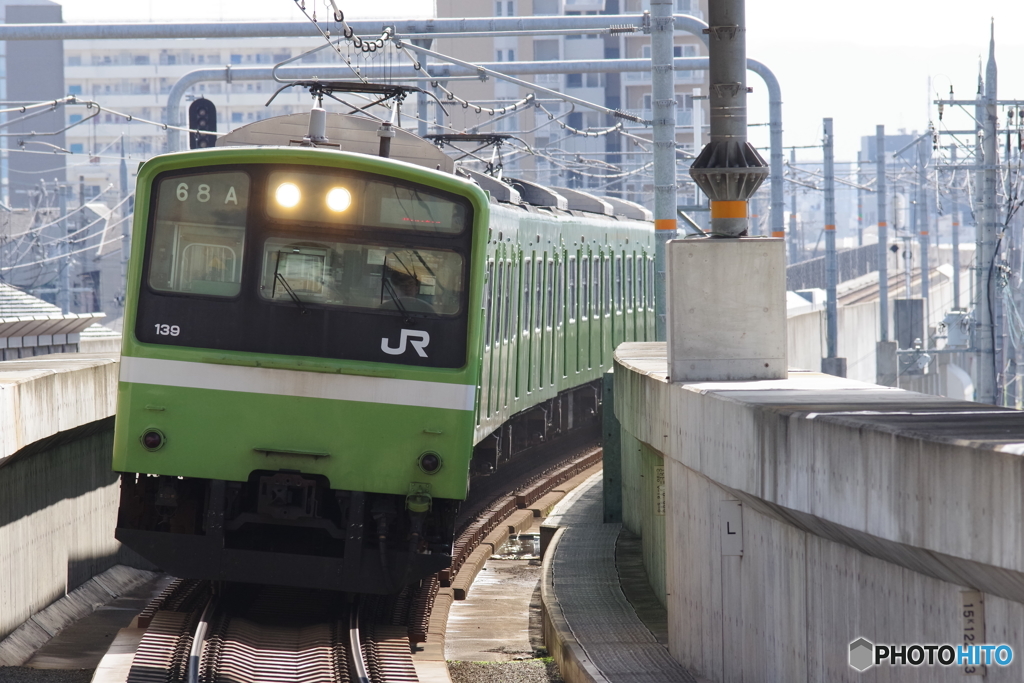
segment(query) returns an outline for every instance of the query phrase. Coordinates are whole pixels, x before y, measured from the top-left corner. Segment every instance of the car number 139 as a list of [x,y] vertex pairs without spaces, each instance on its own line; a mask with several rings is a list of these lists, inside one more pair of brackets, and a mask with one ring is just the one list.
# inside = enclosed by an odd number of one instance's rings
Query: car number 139
[[177,337],[180,333],[180,327],[176,325],[159,324],[155,324],[156,332],[157,335],[168,336],[172,336]]

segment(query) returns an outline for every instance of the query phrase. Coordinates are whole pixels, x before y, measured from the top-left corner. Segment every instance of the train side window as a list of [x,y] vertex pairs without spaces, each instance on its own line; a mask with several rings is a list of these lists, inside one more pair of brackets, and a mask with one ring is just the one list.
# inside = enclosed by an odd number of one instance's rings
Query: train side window
[[503,339],[507,342],[509,338],[511,330],[513,304],[515,303],[515,299],[513,295],[513,284],[515,281],[515,263],[509,260],[506,271],[506,280],[505,289],[506,293],[505,314],[505,318],[503,328]]
[[550,259],[547,262],[545,284],[547,309],[546,324],[549,329],[553,327],[554,317],[554,292],[555,288],[553,280],[554,276],[554,261]]
[[568,260],[568,294],[567,298],[568,304],[568,316],[569,322],[574,322],[577,316],[576,303],[576,256],[570,256]]
[[505,302],[504,280],[505,276],[505,263],[502,259],[497,265],[495,305],[495,313],[493,335],[493,344],[498,345],[501,340],[501,330],[502,314],[503,308],[507,305]]
[[580,318],[584,320],[589,317],[590,305],[589,297],[590,289],[589,283],[590,261],[588,256],[583,256],[581,260],[580,279]]
[[645,282],[646,272],[644,258],[641,254],[636,257],[636,274],[637,278],[635,287],[637,306],[638,310],[645,310],[645,305],[644,296],[646,291],[645,286]]
[[527,258],[523,260],[522,299],[522,328],[524,332],[528,332],[530,328],[532,296],[532,260]]
[[492,310],[494,303],[494,260],[488,260],[486,271],[485,297],[484,304],[485,317],[483,334],[485,345],[489,347],[493,338],[493,334],[491,326],[493,321],[493,314]]
[[650,310],[654,310],[656,306],[655,299],[655,262],[653,258],[647,257],[647,271],[648,275],[647,280],[647,291],[648,307]]
[[614,291],[614,303],[617,312],[622,310],[622,257],[616,254],[614,262],[614,279],[613,283]]
[[592,275],[591,280],[593,309],[595,318],[602,315],[602,303],[600,297],[600,255],[594,255],[592,262]]
[[627,256],[626,261],[626,290],[625,305],[628,311],[635,309],[634,300],[635,289],[634,284],[634,260],[632,256]]
[[543,259],[537,258],[535,266],[535,281],[533,290],[534,294],[534,327],[539,331],[543,323],[543,303],[544,305],[543,290],[544,285],[543,278]]
[[611,291],[611,285],[612,281],[611,274],[611,260],[607,255],[603,259],[603,277],[602,281],[604,308],[606,314],[610,313],[612,308]]
[[555,269],[556,282],[555,285],[555,290],[557,317],[557,326],[562,327],[564,320],[564,278],[563,274],[564,262],[563,260]]

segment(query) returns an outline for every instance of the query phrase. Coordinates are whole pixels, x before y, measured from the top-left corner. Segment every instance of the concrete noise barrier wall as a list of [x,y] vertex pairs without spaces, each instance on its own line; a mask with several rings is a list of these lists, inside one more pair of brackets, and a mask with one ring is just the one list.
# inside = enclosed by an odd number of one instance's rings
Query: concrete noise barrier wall
[[[664,343],[634,343],[621,345],[615,355],[615,409],[623,437],[623,518],[627,526],[639,526],[643,539],[645,562],[664,562],[664,567],[648,570],[668,608],[670,651],[685,666],[714,681],[788,681],[963,680],[965,666],[873,666],[862,674],[849,665],[850,643],[862,637],[875,644],[962,644],[969,627],[972,642],[1011,645],[1019,658],[1024,655],[1024,514],[1024,412],[886,388],[810,372],[791,372],[787,380],[669,384]],[[990,681],[1020,680],[1020,660],[1009,667],[987,666]],[[625,462],[635,452],[644,458],[634,466]]]

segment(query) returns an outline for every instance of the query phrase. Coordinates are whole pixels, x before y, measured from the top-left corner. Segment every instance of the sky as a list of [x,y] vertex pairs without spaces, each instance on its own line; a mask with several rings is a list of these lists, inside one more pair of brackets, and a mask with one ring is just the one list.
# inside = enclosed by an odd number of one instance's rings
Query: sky
[[[784,145],[805,146],[820,145],[823,117],[833,117],[837,160],[855,159],[861,136],[874,135],[876,124],[885,125],[887,132],[924,131],[931,120],[938,128],[962,129],[974,126],[966,114],[946,108],[942,122],[931,100],[948,97],[951,84],[958,99],[973,99],[976,90],[979,58],[987,59],[991,18],[996,20],[996,56],[999,72],[1000,99],[1024,98],[1024,10],[1023,0],[860,0],[850,3],[827,0],[763,0],[746,2],[748,56],[764,63],[780,81],[783,98]],[[148,0],[63,0],[66,22],[303,20],[293,0],[176,0],[172,2]],[[431,17],[432,0],[390,0],[374,5],[335,0],[350,19]],[[750,124],[768,122],[767,92],[759,77],[750,72],[747,84],[755,89],[748,102]],[[767,159],[768,127],[752,127],[750,139]],[[821,149],[799,149],[798,160],[820,160]],[[310,10],[316,0],[306,0]]]

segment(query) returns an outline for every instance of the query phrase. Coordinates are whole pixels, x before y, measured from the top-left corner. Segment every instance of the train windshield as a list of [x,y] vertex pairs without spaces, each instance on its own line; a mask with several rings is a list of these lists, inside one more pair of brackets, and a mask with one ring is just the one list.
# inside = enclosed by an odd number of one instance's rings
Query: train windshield
[[322,240],[299,240],[275,237],[267,240],[264,245],[260,296],[267,300],[284,301],[291,300],[297,303],[447,315],[457,314],[460,310],[463,291],[463,257],[454,251],[423,248],[400,247]]
[[[147,244],[135,331],[141,342],[276,354],[337,358],[442,367],[461,367],[466,359],[469,267],[473,214],[469,199],[425,185],[351,170],[258,164],[204,169],[158,176],[154,184]],[[401,341],[411,334],[431,340],[420,353]]]

